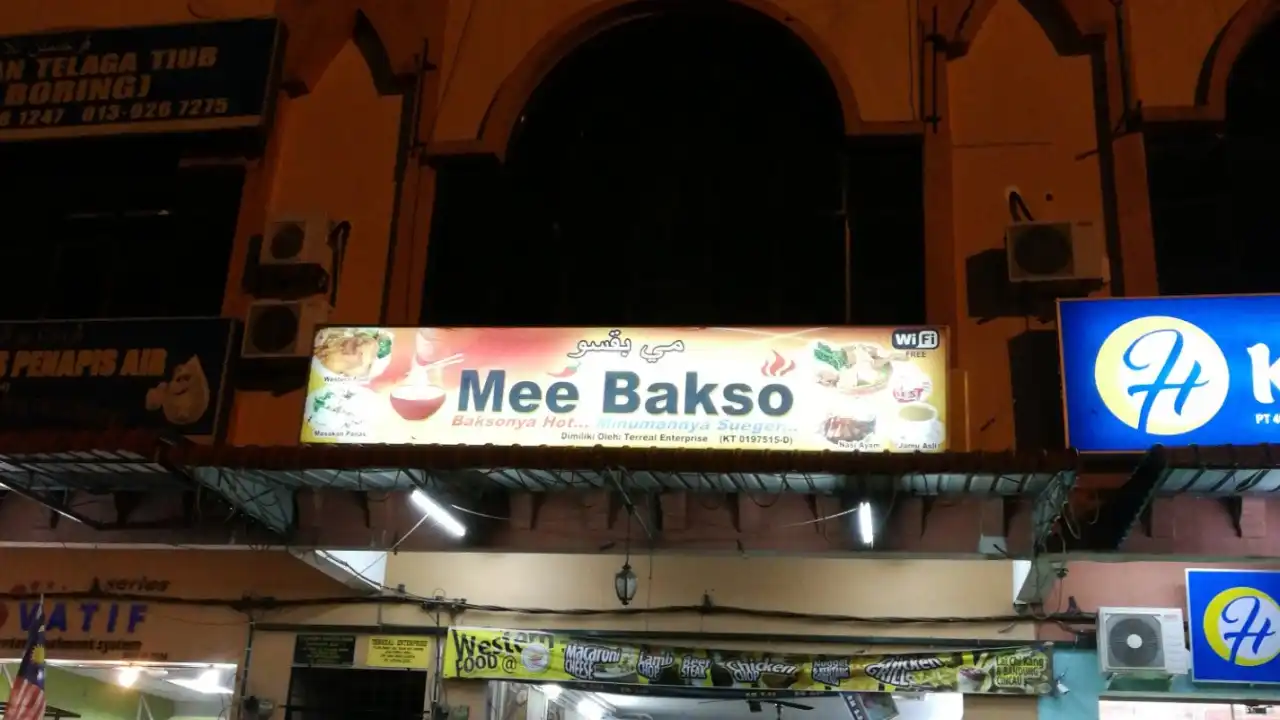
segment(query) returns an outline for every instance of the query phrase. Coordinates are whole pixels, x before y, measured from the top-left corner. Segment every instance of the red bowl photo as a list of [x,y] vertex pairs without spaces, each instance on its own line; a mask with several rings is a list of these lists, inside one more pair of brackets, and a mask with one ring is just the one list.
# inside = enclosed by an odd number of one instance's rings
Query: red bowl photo
[[414,421],[420,421],[428,419],[441,409],[445,402],[447,395],[444,389],[433,385],[408,385],[393,389],[390,394],[390,402],[394,411],[405,420]]

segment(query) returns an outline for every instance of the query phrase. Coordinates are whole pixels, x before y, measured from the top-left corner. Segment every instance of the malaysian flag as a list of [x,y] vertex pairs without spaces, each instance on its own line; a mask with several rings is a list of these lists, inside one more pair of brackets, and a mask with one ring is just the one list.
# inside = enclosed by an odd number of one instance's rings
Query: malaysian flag
[[2,720],[42,720],[46,710],[46,696],[44,687],[45,675],[45,635],[43,603],[42,602],[31,622],[27,643],[17,676],[13,680],[5,710]]

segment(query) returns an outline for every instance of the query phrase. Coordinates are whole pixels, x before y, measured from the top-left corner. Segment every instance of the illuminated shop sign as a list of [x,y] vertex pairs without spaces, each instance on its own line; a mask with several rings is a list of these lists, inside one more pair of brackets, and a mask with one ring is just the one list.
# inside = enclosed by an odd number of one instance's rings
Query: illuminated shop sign
[[1062,301],[1059,306],[1063,380],[1069,444],[1083,451],[1142,451],[1154,445],[1200,445],[1273,443],[1280,439],[1280,295]]
[[100,30],[0,38],[0,140],[30,139],[137,132],[188,131],[257,126],[268,112],[280,26],[274,19],[244,19],[193,24]]
[[1192,679],[1197,682],[1264,684],[1280,684],[1280,591],[1280,572],[1252,570],[1187,569],[1188,620],[1192,665]]
[[139,320],[0,323],[0,430],[82,430],[125,429],[170,430],[191,436],[211,436],[219,433],[228,386],[225,376],[235,344],[236,322],[228,319],[147,319]]
[[936,329],[846,328],[342,328],[323,329],[316,336],[302,440],[315,443],[350,443],[579,446],[938,452],[946,447],[946,335]]
[[[167,579],[141,578],[93,578],[90,584],[92,591],[131,595],[135,599],[121,600],[109,596],[72,599],[45,599],[43,603],[47,649],[56,655],[89,657],[118,656],[133,659],[166,659],[165,653],[153,653],[141,640],[147,629],[149,603],[139,600],[137,596],[154,595],[161,596],[168,592],[170,583]],[[0,602],[0,651],[15,656],[25,647],[28,633],[40,610],[40,599]],[[9,590],[10,594],[21,595],[79,590],[51,581],[31,581],[14,584]]]

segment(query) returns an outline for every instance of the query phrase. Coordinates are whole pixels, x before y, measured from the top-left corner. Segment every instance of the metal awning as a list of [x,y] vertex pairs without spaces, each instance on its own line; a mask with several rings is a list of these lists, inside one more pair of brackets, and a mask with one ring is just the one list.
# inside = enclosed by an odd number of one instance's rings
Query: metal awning
[[[148,433],[13,433],[0,436],[0,484],[66,517],[91,525],[70,504],[72,494],[90,493],[122,498],[152,490],[195,491],[283,536],[295,527],[300,490],[392,491],[420,488],[450,496],[595,490],[627,492],[796,493],[815,495],[892,495],[1032,498],[1034,537],[1038,547],[1097,552],[1117,549],[1156,496],[1184,494],[1233,497],[1269,494],[1280,490],[1280,448],[1265,446],[1154,448],[1145,454],[1009,453],[878,454],[691,450],[639,448],[563,448],[508,446],[251,446],[205,445]],[[1061,516],[1080,475],[1093,474],[1128,477],[1121,487],[1108,491],[1084,532],[1065,533]],[[112,528],[124,528],[127,513]]]
[[14,433],[0,437],[0,483],[75,520],[66,501],[71,492],[121,493],[153,489],[206,489],[266,527],[284,534],[293,524],[295,492],[303,488],[379,491],[425,488],[459,493],[494,492],[552,492],[570,490],[611,489],[640,493],[664,491],[837,494],[874,488],[877,492],[916,495],[1040,495],[1056,483],[1070,485],[1081,466],[1077,453],[959,453],[919,454],[689,450],[641,448],[565,448],[506,446],[240,446],[199,444],[142,433]]
[[1280,491],[1280,446],[1264,445],[1245,446],[1194,446],[1155,449],[1162,457],[1163,466],[1160,479],[1161,492],[1175,494],[1188,494],[1204,496],[1269,495]]
[[[1064,551],[1109,552],[1121,547],[1139,519],[1146,518],[1155,497],[1185,495],[1231,499],[1237,507],[1244,498],[1269,496],[1280,490],[1280,447],[1265,445],[1241,446],[1216,446],[1154,447],[1141,456],[1132,456],[1127,480],[1097,507],[1096,519],[1083,528],[1071,529],[1053,519],[1035,527],[1035,545],[1042,550],[1058,548]],[[1089,456],[1082,456],[1082,466],[1087,473],[1093,461]]]

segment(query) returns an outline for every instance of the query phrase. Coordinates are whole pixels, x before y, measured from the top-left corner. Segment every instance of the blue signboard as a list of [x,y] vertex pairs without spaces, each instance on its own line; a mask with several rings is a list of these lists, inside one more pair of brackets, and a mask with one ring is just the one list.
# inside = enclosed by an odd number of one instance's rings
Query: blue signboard
[[1156,444],[1173,445],[1259,444],[1280,442],[1280,296],[1222,296],[1060,301],[1059,322],[1068,443],[1081,451],[1143,451]]
[[66,430],[143,429],[174,432],[191,436],[219,435],[229,382],[225,379],[235,345],[236,321],[200,318],[0,323],[0,430]]
[[0,38],[0,140],[28,139],[137,132],[214,129],[258,126],[270,109],[280,29],[275,19],[243,19],[178,25],[98,30]]
[[1280,683],[1280,604],[1280,571],[1188,569],[1186,573],[1188,602],[1188,622],[1191,642],[1192,680],[1198,682],[1265,684]]

